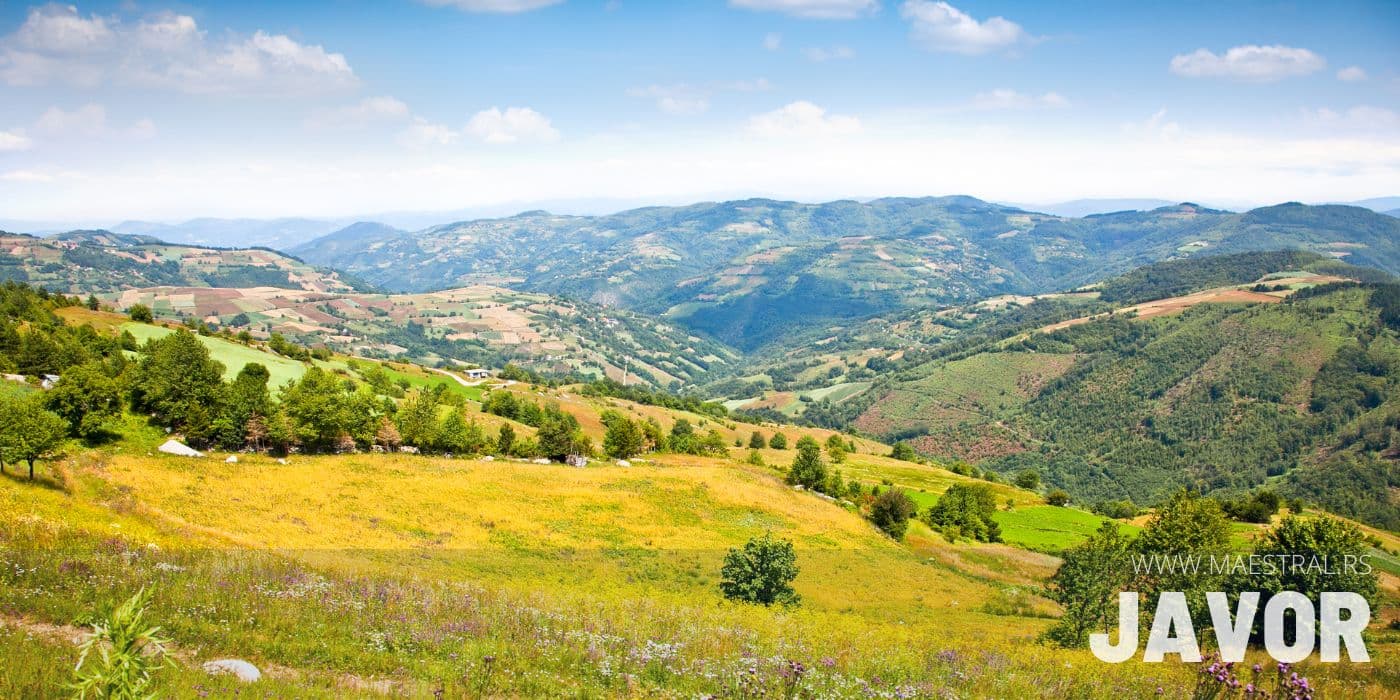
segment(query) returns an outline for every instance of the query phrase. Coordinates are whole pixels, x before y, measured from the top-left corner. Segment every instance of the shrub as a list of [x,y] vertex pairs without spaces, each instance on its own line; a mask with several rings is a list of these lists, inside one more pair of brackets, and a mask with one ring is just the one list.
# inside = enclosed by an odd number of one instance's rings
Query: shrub
[[148,306],[138,303],[132,305],[128,310],[129,317],[134,321],[145,323],[151,323],[153,319],[152,311]]
[[1061,489],[1056,489],[1048,494],[1045,501],[1048,505],[1060,507],[1066,506],[1070,501],[1070,495],[1065,491]]
[[769,439],[769,448],[776,449],[782,450],[787,448],[787,438],[781,433],[776,433]]
[[1041,481],[1039,473],[1034,470],[1027,469],[1016,473],[1013,483],[1020,488],[1033,491],[1039,489]]
[[906,461],[914,461],[917,455],[912,447],[907,442],[896,442],[892,449],[891,457],[895,459]]
[[881,493],[871,505],[869,518],[873,524],[897,541],[902,540],[907,530],[909,520],[915,515],[917,508],[911,499],[901,489],[893,488]]

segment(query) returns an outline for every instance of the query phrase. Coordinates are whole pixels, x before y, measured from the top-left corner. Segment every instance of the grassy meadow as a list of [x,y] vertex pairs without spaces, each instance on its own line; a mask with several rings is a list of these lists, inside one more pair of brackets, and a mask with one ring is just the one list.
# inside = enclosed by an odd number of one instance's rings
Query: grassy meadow
[[[286,462],[246,454],[236,463],[148,454],[161,435],[133,424],[121,442],[96,450],[76,451],[33,484],[12,475],[0,479],[0,649],[25,651],[0,684],[6,697],[57,697],[75,657],[71,637],[99,611],[147,585],[156,591],[152,614],[175,642],[175,665],[161,672],[162,686],[172,695],[233,696],[242,688],[198,672],[197,661],[232,656],[251,660],[268,674],[259,695],[305,697],[683,696],[760,697],[1128,697],[1189,695],[1191,668],[1173,664],[1106,666],[1082,651],[1063,651],[1035,642],[1058,611],[1037,593],[1039,579],[1053,571],[1054,558],[1008,545],[950,544],[917,522],[904,546],[889,540],[852,511],[782,484],[779,469],[689,456],[653,456],[626,468],[600,462],[588,468],[399,455],[291,456]],[[727,603],[716,590],[723,552],[766,530],[793,541],[799,554],[801,607],[772,609]],[[1054,544],[1072,510],[1037,506],[1023,491],[1022,504],[1002,516],[1011,543]],[[1380,655],[1373,667],[1308,668],[1337,696],[1382,697],[1374,691],[1397,679],[1394,661]],[[895,462],[890,478],[932,491],[964,477],[933,467]],[[856,454],[843,469],[876,477],[888,458]],[[764,450],[771,464],[794,453]]]

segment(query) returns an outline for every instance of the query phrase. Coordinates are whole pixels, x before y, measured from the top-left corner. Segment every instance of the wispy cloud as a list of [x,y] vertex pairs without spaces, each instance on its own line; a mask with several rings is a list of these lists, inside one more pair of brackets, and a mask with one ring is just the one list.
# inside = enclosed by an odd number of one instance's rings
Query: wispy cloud
[[777,51],[781,48],[782,42],[782,35],[777,33],[768,33],[764,38],[762,44],[765,49],[769,51]]
[[411,111],[406,103],[392,96],[376,96],[362,99],[355,104],[319,112],[307,118],[306,125],[315,128],[362,128],[375,124],[402,122],[412,117]]
[[846,60],[854,58],[857,54],[854,50],[846,46],[835,46],[830,48],[814,47],[810,47],[803,50],[803,54],[809,61],[816,62],[825,62],[833,60]]
[[928,50],[973,55],[1005,50],[1030,41],[1030,37],[1019,24],[999,16],[980,21],[946,2],[923,0],[908,0],[901,6],[900,15],[911,23],[911,36],[916,43]]
[[705,112],[709,109],[712,97],[717,93],[728,92],[746,93],[761,92],[771,89],[769,81],[764,78],[727,82],[719,82],[699,86],[686,83],[679,83],[666,85],[656,84],[628,89],[627,94],[632,97],[652,99],[659,110],[665,113],[675,115],[692,115]]
[[1367,105],[1361,105],[1339,111],[1326,108],[1304,111],[1304,117],[1306,121],[1329,130],[1342,129],[1356,131],[1391,131],[1400,130],[1400,114],[1390,109]]
[[476,13],[488,13],[511,14],[526,12],[551,6],[561,3],[565,0],[424,0],[428,5],[437,6],[450,6],[464,11]]
[[57,106],[49,108],[35,122],[33,132],[47,140],[113,138],[144,139],[154,137],[157,131],[154,122],[147,118],[140,119],[125,127],[116,127],[109,125],[106,107],[100,104],[90,103],[71,110],[65,110]]
[[1170,62],[1170,72],[1181,76],[1196,78],[1223,78],[1249,81],[1270,82],[1290,77],[1303,76],[1322,70],[1326,65],[1325,59],[1308,49],[1277,45],[1244,45],[1231,48],[1219,55],[1203,47],[1189,54],[1176,55]]
[[11,130],[9,131],[0,131],[0,152],[9,152],[26,150],[32,147],[32,140],[26,136],[21,130]]
[[1356,82],[1365,81],[1368,77],[1366,71],[1359,66],[1352,65],[1341,69],[1337,72],[1336,77],[1340,80],[1346,82]]
[[1056,92],[1047,92],[1040,95],[1028,94],[1009,89],[997,89],[977,94],[970,103],[973,108],[987,110],[1010,109],[1053,108],[1067,107],[1070,103],[1068,99]]
[[752,10],[779,12],[801,18],[846,20],[855,19],[873,14],[879,10],[880,5],[878,0],[730,0],[729,4],[734,7]]

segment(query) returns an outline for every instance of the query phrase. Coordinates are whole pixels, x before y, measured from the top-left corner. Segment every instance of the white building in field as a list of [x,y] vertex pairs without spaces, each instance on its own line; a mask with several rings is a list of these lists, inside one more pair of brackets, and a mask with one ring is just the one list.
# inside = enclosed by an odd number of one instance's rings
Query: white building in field
[[469,369],[464,372],[469,379],[477,380],[491,378],[491,371],[483,368],[475,368],[473,369]]

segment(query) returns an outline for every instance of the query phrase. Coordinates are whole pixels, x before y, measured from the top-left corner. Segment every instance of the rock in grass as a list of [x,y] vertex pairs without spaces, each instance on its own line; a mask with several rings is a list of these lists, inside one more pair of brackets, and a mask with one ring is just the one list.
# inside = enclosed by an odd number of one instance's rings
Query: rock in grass
[[202,666],[203,670],[211,675],[230,674],[243,682],[250,683],[258,681],[261,677],[261,673],[258,668],[249,662],[238,659],[221,659],[206,662]]

